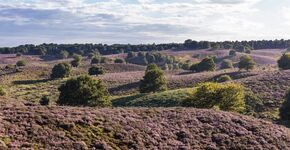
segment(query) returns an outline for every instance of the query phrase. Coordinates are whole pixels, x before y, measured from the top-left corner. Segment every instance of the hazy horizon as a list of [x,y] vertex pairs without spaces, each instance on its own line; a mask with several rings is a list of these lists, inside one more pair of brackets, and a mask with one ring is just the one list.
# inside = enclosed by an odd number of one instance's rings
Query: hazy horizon
[[290,9],[290,1],[284,0],[187,0],[182,0],[178,1],[170,0],[135,0],[55,0],[0,0],[0,47],[11,46],[16,46],[24,44],[63,43],[63,44],[84,43],[122,44],[173,43],[180,43],[187,39],[212,41],[261,40],[290,39],[290,17],[289,13]]

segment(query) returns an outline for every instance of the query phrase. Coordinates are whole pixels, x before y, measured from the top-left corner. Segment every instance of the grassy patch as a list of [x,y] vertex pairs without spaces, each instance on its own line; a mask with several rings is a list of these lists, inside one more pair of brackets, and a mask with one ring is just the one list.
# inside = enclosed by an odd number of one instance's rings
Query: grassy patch
[[113,106],[116,107],[173,107],[180,106],[182,101],[192,95],[192,89],[190,88],[186,88],[184,89],[172,90],[158,93],[148,94],[138,94],[130,96],[116,98],[112,100]]

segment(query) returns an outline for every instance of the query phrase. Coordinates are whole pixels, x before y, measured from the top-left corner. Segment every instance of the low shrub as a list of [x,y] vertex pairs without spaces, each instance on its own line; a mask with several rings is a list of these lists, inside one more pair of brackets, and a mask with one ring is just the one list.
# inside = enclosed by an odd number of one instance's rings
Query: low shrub
[[51,77],[52,79],[61,78],[69,77],[71,70],[71,65],[67,63],[60,63],[56,65],[55,65],[52,70]]
[[223,75],[219,77],[215,80],[220,83],[230,81],[233,79],[228,75]]
[[101,80],[95,79],[88,76],[78,76],[80,77],[70,79],[64,84],[59,87],[60,95],[58,101],[57,99],[57,104],[60,105],[81,106],[99,106],[103,107],[107,106],[111,106],[111,102],[109,99],[109,94],[106,86],[104,85],[103,84]]
[[231,60],[228,60],[226,59],[222,61],[220,69],[229,69],[233,68],[233,65]]
[[90,67],[88,71],[89,75],[101,75],[105,73],[104,68],[100,66],[94,66]]
[[121,58],[116,58],[118,59],[115,59],[114,63],[126,63],[126,61],[125,60]]
[[285,55],[284,53],[278,61],[278,64],[279,68],[284,70],[289,69],[290,69],[290,54],[289,53],[285,53]]
[[243,112],[245,108],[244,95],[244,90],[242,86],[238,84],[230,83],[225,84],[211,83],[203,83],[196,87],[193,96],[183,102],[183,106],[189,107],[202,108],[208,108],[206,109],[212,108],[220,110],[236,112]]
[[0,96],[2,96],[6,95],[6,93],[3,87],[0,86]]
[[21,67],[26,66],[26,61],[22,60],[18,61],[17,60],[16,66]]
[[39,100],[40,105],[45,106],[49,105],[50,100],[47,96],[43,96],[40,100],[40,102]]

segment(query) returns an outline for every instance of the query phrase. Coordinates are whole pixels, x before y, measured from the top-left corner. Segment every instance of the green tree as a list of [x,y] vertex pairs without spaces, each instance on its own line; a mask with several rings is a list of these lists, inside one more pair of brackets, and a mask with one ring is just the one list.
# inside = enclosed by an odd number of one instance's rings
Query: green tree
[[114,63],[126,63],[126,61],[122,58],[119,58],[115,59]]
[[100,66],[93,66],[91,67],[90,67],[88,71],[89,73],[89,75],[100,75],[105,73],[104,68]]
[[159,91],[163,91],[167,90],[167,82],[164,74],[162,70],[159,68],[157,67],[156,69],[156,65],[152,64],[150,64],[147,68],[145,74],[145,75],[141,81],[140,80],[140,85],[139,87],[140,93],[147,93],[154,92],[154,93]]
[[69,77],[71,70],[71,65],[67,63],[60,63],[58,64],[53,67],[51,77],[52,79],[61,78]]
[[22,60],[18,61],[17,60],[16,66],[21,67],[26,66],[26,61]]
[[229,52],[229,56],[236,56],[236,51],[234,50],[230,50]]
[[59,59],[63,59],[68,58],[69,54],[66,50],[62,50],[59,54],[58,57]]
[[204,58],[199,64],[198,62],[197,70],[198,72],[209,71],[214,71],[216,68],[216,66],[213,59],[211,58]]
[[223,75],[219,77],[218,77],[216,81],[220,83],[230,81],[233,79],[228,75]]
[[106,86],[104,85],[103,84],[101,80],[95,79],[88,76],[78,76],[80,77],[70,79],[64,84],[59,87],[60,95],[58,101],[57,99],[57,104],[60,105],[81,106],[98,106],[102,107],[111,106],[111,102],[109,99],[109,94]]
[[82,57],[83,56],[76,54],[73,55],[74,60],[72,62],[71,60],[71,65],[74,67],[78,67],[81,63]]
[[199,85],[193,90],[195,90],[192,96],[188,99],[183,102],[183,105],[187,107],[205,108],[209,109],[210,108],[218,109],[219,110],[237,112],[243,112],[245,108],[244,95],[244,90],[242,86],[238,84],[230,83],[225,84],[211,83],[204,83]]
[[250,56],[246,55],[244,57],[243,55],[240,59],[240,61],[238,65],[239,69],[244,69],[248,71],[249,70],[255,69],[254,68],[256,64],[255,62]]
[[290,69],[290,53],[286,53],[282,55],[278,61],[278,64],[279,68],[285,70]]
[[224,59],[226,60],[223,60],[221,64],[220,69],[228,69],[233,68],[233,65],[231,60]]

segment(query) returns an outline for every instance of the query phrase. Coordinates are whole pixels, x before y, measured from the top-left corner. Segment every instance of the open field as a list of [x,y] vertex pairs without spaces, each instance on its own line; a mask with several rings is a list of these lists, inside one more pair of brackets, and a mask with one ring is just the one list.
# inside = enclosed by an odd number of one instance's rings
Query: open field
[[249,148],[258,149],[287,149],[290,144],[290,130],[286,128],[264,121],[241,115],[224,112],[218,112],[211,110],[176,108],[154,108],[150,109],[146,108],[104,108],[100,109],[92,108],[58,107],[48,107],[34,106],[28,103],[17,102],[11,99],[5,100],[0,99],[0,105],[1,122],[0,139],[0,148],[19,149],[85,149],[89,148],[104,149],[173,149],[177,148],[186,149],[218,149],[222,147],[225,149],[245,149]]

